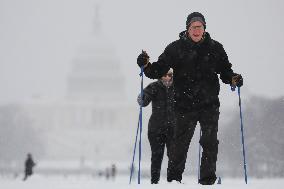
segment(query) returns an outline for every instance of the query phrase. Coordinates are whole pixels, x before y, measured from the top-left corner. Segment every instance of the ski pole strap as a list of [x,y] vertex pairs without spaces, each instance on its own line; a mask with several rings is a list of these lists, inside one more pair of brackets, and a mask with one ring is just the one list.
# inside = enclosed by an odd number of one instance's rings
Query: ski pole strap
[[[142,103],[140,104],[143,104],[143,77],[144,73],[143,75],[144,70],[144,66],[142,65],[141,67],[141,71],[139,75],[140,75],[141,79],[141,94],[140,92],[142,99]],[[142,108],[142,105],[140,105],[140,108]]]
[[140,68],[141,70],[140,75],[139,73],[140,77],[144,78],[143,77],[144,67],[143,64]]

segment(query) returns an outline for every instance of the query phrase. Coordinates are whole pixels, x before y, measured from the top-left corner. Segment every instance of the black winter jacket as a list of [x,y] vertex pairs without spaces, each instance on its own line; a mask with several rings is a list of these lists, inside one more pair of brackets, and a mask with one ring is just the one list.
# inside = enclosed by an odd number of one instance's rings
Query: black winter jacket
[[[152,114],[149,120],[148,126],[148,130],[150,131],[159,132],[166,132],[167,128],[172,127],[174,127],[175,120],[174,113],[174,99],[173,86],[168,87],[164,86],[162,82],[159,79],[158,81],[150,83],[143,91],[143,102],[142,106],[144,107],[148,105],[152,102]],[[141,106],[141,93],[138,98],[138,102]]]
[[27,158],[25,162],[25,171],[27,175],[32,175],[33,173],[33,168],[36,164],[34,162],[32,158]]
[[201,109],[207,106],[220,106],[218,95],[219,95],[220,87],[218,75],[219,74],[222,81],[227,84],[231,84],[232,76],[236,75],[231,68],[231,64],[223,47],[220,43],[210,38],[209,33],[205,33],[205,36],[202,42],[195,43],[186,36],[186,31],[180,33],[180,39],[175,41],[168,45],[164,51],[159,57],[158,61],[148,65],[144,71],[146,76],[153,79],[158,78],[166,74],[169,69],[173,67],[174,73],[173,83],[175,90],[176,109],[182,112],[193,111]]

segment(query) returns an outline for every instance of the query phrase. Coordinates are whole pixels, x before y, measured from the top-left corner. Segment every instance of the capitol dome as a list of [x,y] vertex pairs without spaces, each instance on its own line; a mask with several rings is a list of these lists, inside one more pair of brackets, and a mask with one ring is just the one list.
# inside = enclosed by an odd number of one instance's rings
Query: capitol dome
[[116,56],[114,47],[108,38],[101,31],[101,25],[98,19],[98,16],[96,16],[95,23],[95,30],[92,36],[83,44],[78,48],[78,54],[76,55],[71,63],[71,70],[68,76],[67,85],[67,97],[76,100],[84,99],[90,101],[112,101],[119,100],[123,99],[124,95],[124,79],[123,75],[121,71],[121,66],[119,62],[119,58]]

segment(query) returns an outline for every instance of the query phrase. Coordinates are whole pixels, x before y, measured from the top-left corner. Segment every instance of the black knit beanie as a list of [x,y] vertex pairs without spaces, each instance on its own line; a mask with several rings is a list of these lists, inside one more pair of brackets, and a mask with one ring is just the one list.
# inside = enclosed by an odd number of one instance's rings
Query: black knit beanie
[[192,12],[194,13],[189,14],[186,21],[186,29],[188,30],[189,27],[192,22],[199,21],[204,25],[204,29],[206,29],[206,22],[204,17],[201,13],[197,12]]

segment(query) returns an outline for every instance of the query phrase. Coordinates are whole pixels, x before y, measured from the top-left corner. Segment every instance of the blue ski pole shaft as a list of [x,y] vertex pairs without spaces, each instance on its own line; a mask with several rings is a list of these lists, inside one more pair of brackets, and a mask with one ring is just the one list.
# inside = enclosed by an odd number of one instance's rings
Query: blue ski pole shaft
[[141,66],[141,74],[140,72],[141,80],[141,96],[142,101],[140,105],[140,112],[139,117],[140,125],[139,123],[140,127],[140,131],[139,146],[139,162],[138,177],[138,184],[140,184],[141,178],[141,164],[142,148],[142,113],[143,97],[143,76],[144,66]]
[[[200,172],[201,158],[201,146],[199,142],[199,150],[198,163],[198,182],[199,184],[200,176]],[[202,130],[201,129],[201,125],[200,127],[200,140],[201,138]]]
[[141,128],[142,124],[142,117],[141,119],[142,115],[142,111],[140,114],[140,129],[139,144],[139,162],[138,177],[138,184],[140,184],[141,174],[141,154],[142,142],[141,138],[142,130],[142,126]]
[[132,162],[131,167],[130,177],[129,184],[131,184],[133,173],[134,167],[134,163],[136,151],[137,142],[138,136],[139,131],[140,133],[139,138],[140,136],[139,143],[139,161],[138,178],[138,184],[140,184],[140,180],[141,170],[140,172],[141,164],[140,166],[141,158],[141,151],[142,143],[141,139],[142,129],[142,114],[143,96],[143,67],[142,65],[140,76],[142,77],[141,80],[141,100],[139,116],[137,129],[136,132],[135,144],[134,146]]
[[129,184],[131,184],[133,173],[134,167],[134,163],[136,151],[137,140],[138,136],[139,129],[140,115],[139,113],[138,125],[137,126],[136,134],[135,143],[133,151],[133,155],[131,167],[130,174]]
[[242,141],[243,155],[244,167],[245,177],[245,181],[247,185],[247,174],[246,159],[245,149],[244,134],[243,122],[242,111],[241,100],[240,91],[240,87],[238,87],[239,104],[240,112],[241,128]]

